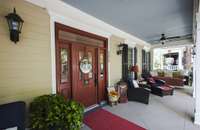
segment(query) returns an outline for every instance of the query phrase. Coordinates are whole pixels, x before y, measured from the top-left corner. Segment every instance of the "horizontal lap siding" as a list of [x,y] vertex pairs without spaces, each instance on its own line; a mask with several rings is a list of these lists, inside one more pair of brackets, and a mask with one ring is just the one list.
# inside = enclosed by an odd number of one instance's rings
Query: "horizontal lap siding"
[[[43,94],[47,94],[51,93],[51,71],[50,40],[50,19],[48,14],[46,10],[42,8],[36,6],[22,0],[1,0],[0,3],[0,104],[14,101],[21,100],[28,102],[35,97]],[[22,29],[22,34],[20,34],[20,41],[16,45],[9,40],[9,36],[8,25],[4,16],[13,11],[13,7],[15,7],[17,12],[22,18],[24,21],[24,25]]]
[[115,84],[119,81],[121,80],[122,76],[122,57],[121,53],[120,55],[117,55],[118,47],[118,46],[120,43],[124,43],[125,41],[125,40],[119,37],[115,36],[111,36],[110,41],[110,50],[109,54],[110,70],[110,85],[114,85]]

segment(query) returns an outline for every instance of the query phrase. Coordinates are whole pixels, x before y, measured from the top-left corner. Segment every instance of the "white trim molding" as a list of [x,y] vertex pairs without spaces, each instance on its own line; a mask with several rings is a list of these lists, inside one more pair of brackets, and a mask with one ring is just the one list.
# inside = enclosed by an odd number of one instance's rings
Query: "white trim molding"
[[143,49],[148,52],[149,52],[151,48],[146,46],[144,46]]
[[[196,73],[195,78],[196,76],[195,87],[195,124],[199,124],[200,126],[200,66],[199,68],[200,64],[200,21],[198,21],[197,26],[197,30],[195,31],[197,31],[196,35],[197,33],[196,38],[196,49],[195,64],[194,62],[195,66],[193,67],[195,67],[195,71]],[[198,16],[199,18],[200,16],[200,15]]]
[[[99,35],[100,35],[109,39],[110,35],[111,37],[111,34],[104,32],[103,31],[92,28],[87,25],[85,25],[76,21],[75,21],[72,19],[65,17],[59,15],[53,12],[49,11],[48,10],[50,17],[50,21],[51,37],[51,62],[52,66],[51,64],[52,70],[52,93],[55,94],[56,92],[56,66],[55,49],[55,23],[57,22],[71,27],[75,27],[75,28],[79,29],[92,33]],[[109,69],[108,71],[108,79],[109,77]],[[109,40],[108,41],[108,46],[109,44]]]
[[195,65],[196,61],[196,56],[194,54],[193,63],[194,63],[193,66],[193,79],[192,83],[193,91],[193,98],[195,99],[196,90],[195,92],[196,88],[196,63]]
[[137,44],[129,39],[125,39],[125,43],[128,44],[129,47],[134,48],[136,45]]
[[55,47],[56,49],[55,44],[55,23],[53,19],[51,17],[50,23],[51,37],[51,63],[52,77],[52,94],[56,94],[56,89],[57,91],[56,86],[56,60],[55,53],[56,55],[55,49],[56,51]]
[[[107,55],[107,64],[108,62],[107,66],[108,70],[107,74],[108,80],[107,78],[108,82],[108,86],[112,85],[111,84],[111,82],[110,78],[111,80],[110,76],[111,78],[110,67],[111,67],[110,62],[110,52],[111,48],[110,45],[111,47],[110,38],[108,38],[108,48],[107,52],[108,50]],[[111,36],[110,35],[110,37],[111,37]]]
[[195,88],[195,116],[194,120],[195,119],[194,123],[200,125],[200,67],[199,69],[200,63],[200,15],[199,11],[196,15],[196,20],[197,24],[196,31],[196,40],[195,38],[196,44],[196,50],[195,63],[194,61],[195,67],[194,65],[195,69],[195,86],[194,84]]
[[[78,21],[85,24],[90,26],[90,28],[98,28],[96,29],[101,30],[104,32],[110,33],[110,34],[122,37],[125,39],[129,39],[132,42],[138,43],[142,45],[151,46],[150,44],[132,35],[117,28],[109,24],[105,23],[105,22],[94,17],[72,6],[60,0],[25,0],[27,1],[38,6],[45,8],[49,11],[64,17],[66,18],[70,18],[76,21]],[[78,28],[77,26],[76,28]]]

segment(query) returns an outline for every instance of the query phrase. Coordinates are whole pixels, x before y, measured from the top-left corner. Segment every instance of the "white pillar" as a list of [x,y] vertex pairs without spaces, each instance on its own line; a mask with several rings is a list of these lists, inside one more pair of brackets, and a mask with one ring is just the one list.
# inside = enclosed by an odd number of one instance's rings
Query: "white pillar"
[[199,21],[197,17],[197,28],[196,43],[196,53],[195,64],[194,62],[195,66],[196,79],[195,90],[195,124],[199,124],[200,126],[200,19]]
[[178,56],[179,59],[179,61],[178,65],[179,65],[178,69],[181,70],[183,69],[182,61],[183,53],[183,48],[180,49],[182,50],[178,50],[179,58]]
[[195,63],[196,57],[197,56],[194,56],[193,63],[193,79],[192,83],[193,93],[193,98],[195,98],[196,90],[195,92],[196,84],[196,66],[195,65],[196,61]]

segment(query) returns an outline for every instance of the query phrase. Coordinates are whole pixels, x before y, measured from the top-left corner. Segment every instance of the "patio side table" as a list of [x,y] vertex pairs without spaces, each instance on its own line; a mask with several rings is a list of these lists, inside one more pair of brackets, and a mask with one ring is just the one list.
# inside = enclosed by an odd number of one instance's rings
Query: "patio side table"
[[120,82],[122,83],[118,84],[118,92],[120,96],[119,101],[120,103],[124,103],[128,102],[127,93],[127,88],[128,90],[127,85],[125,82]]

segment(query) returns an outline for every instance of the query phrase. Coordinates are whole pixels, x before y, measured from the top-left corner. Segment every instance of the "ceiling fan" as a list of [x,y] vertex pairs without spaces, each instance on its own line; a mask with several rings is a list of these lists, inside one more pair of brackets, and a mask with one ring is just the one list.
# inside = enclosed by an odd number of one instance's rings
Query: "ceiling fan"
[[161,38],[157,40],[152,41],[152,43],[161,43],[163,45],[167,42],[177,41],[187,39],[192,38],[192,35],[190,34],[185,35],[181,36],[176,36],[168,37],[163,33],[162,35],[161,33]]
[[163,46],[167,40],[168,42],[169,40],[181,38],[181,36],[167,37],[166,38],[165,34],[161,34],[161,36],[160,41]]

